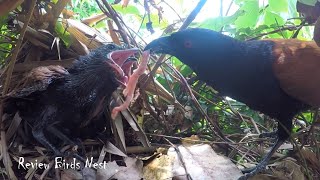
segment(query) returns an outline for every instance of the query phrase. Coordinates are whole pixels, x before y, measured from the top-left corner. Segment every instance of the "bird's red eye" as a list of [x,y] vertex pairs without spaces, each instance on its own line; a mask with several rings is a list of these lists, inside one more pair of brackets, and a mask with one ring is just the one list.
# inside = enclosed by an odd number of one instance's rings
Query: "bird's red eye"
[[184,43],[184,46],[187,48],[191,48],[192,46],[192,42],[188,40],[187,39]]

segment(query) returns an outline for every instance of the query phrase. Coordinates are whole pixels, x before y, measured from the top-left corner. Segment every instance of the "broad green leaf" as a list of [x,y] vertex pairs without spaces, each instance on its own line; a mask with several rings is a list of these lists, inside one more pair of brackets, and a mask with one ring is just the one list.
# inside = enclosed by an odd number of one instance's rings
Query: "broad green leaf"
[[269,0],[269,6],[272,11],[277,12],[287,12],[288,10],[288,1],[286,0]]
[[112,6],[116,11],[121,13],[124,14],[134,14],[138,15],[141,14],[140,11],[136,7],[132,5],[128,5],[127,7],[123,8],[121,4],[117,4]]
[[175,67],[179,68],[183,65],[184,65],[180,60],[173,56],[171,59],[172,62]]
[[305,117],[303,118],[307,118],[306,119],[310,124],[313,120],[313,117],[311,112],[306,112],[301,114]]
[[186,66],[188,65],[183,65],[181,69],[180,70],[181,74],[186,77],[187,76],[191,75],[193,72],[190,67]]
[[231,24],[241,16],[244,15],[245,12],[243,10],[239,10],[234,14],[230,16],[221,17],[211,18],[207,19],[200,23],[201,24],[200,27],[205,28],[211,29],[216,31],[220,31],[222,27],[224,27],[226,25]]
[[[166,28],[168,25],[168,20],[166,19],[162,19],[159,23],[159,16],[156,14],[150,14],[150,20],[151,18],[153,28]],[[146,27],[146,23],[150,22],[149,21],[148,18],[144,18],[143,24],[142,24],[141,28],[145,29]],[[139,23],[142,21],[142,16],[136,16]]]
[[257,1],[245,1],[241,7],[240,10],[242,10],[245,12],[244,15],[240,16],[235,22],[236,27],[237,29],[241,28],[250,27],[254,27],[256,24],[258,20],[259,16],[259,2]]
[[266,10],[264,16],[264,24],[267,25],[271,25],[275,24],[279,26],[284,25],[285,21],[281,16],[275,13],[271,12],[268,10]]
[[106,22],[107,21],[101,21],[99,22],[95,25],[93,26],[98,29],[100,28],[104,28],[107,27]]

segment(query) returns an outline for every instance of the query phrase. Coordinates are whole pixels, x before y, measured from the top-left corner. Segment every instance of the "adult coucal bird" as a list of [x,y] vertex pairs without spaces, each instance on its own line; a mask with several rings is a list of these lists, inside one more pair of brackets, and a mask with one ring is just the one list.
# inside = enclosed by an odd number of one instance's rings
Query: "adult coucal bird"
[[194,28],[174,33],[169,36],[157,39],[148,44],[145,49],[150,49],[158,53],[165,53],[175,56],[195,71],[200,79],[217,90],[221,95],[230,97],[246,104],[251,108],[278,120],[277,141],[270,151],[256,167],[254,170],[242,177],[244,179],[257,173],[265,168],[272,155],[289,136],[292,129],[292,120],[296,114],[311,107],[320,105],[320,73],[319,69],[320,65],[320,49],[313,41],[303,41],[295,39],[271,39],[247,41],[241,41],[211,30],[198,28]]
[[14,113],[18,111],[22,119],[27,121],[31,125],[34,138],[48,149],[53,151],[57,157],[62,154],[53,143],[48,140],[49,135],[53,135],[60,139],[69,143],[74,143],[68,137],[63,130],[76,134],[83,133],[78,131],[87,126],[96,127],[95,123],[101,124],[101,120],[100,116],[103,112],[104,106],[110,99],[112,94],[121,84],[125,85],[128,81],[128,75],[131,69],[133,62],[131,56],[139,50],[137,49],[129,49],[125,50],[114,44],[110,43],[102,46],[94,50],[87,55],[79,57],[68,70],[60,66],[53,66],[39,67],[32,70],[13,91],[4,97],[5,106],[4,113]]

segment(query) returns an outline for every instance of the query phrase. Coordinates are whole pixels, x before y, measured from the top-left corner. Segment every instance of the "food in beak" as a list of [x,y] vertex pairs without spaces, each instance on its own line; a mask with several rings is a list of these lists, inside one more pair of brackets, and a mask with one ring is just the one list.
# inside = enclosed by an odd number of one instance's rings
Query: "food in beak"
[[110,59],[106,62],[113,68],[117,75],[117,78],[118,82],[125,86],[126,86],[128,80],[128,76],[131,70],[131,67],[134,62],[130,62],[130,61],[136,59],[134,58],[128,58],[131,56],[140,51],[138,50],[140,49],[134,48],[130,49],[124,50],[119,50],[111,52],[108,55],[108,59]]

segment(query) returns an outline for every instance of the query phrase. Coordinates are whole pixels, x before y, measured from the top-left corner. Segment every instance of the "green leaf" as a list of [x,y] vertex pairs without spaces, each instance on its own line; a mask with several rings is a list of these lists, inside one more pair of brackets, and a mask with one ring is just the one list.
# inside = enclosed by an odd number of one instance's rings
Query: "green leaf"
[[184,76],[188,76],[192,74],[193,72],[190,67],[186,66],[188,65],[183,65],[181,69],[180,70],[181,74]]
[[69,32],[67,31],[66,30],[63,26],[61,22],[57,21],[56,23],[55,30],[56,34],[57,32],[58,37],[60,37],[66,46],[66,47],[70,47],[71,43],[71,37]]
[[302,114],[307,121],[307,122],[311,123],[313,121],[313,117],[311,112],[304,112],[306,113],[302,113]]
[[98,29],[100,28],[104,28],[108,26],[107,25],[105,21],[101,21],[99,22],[95,25],[93,26]]
[[244,15],[245,11],[242,10],[238,10],[237,12],[230,16],[220,17],[213,18],[209,18],[200,23],[200,27],[202,28],[206,28],[211,29],[216,31],[220,31],[222,27],[224,27],[226,25],[231,24],[241,16]]
[[245,12],[244,15],[240,16],[235,22],[236,27],[237,29],[241,28],[250,27],[254,27],[256,24],[258,20],[259,16],[259,2],[254,0],[255,1],[247,0],[249,1],[244,1],[244,3],[240,9],[241,10],[242,10]]
[[123,8],[121,4],[117,4],[112,6],[116,11],[121,13],[124,14],[133,14],[140,15],[140,11],[136,7],[132,5],[128,5],[127,7]]
[[184,65],[180,60],[173,56],[171,59],[172,62],[175,67],[179,68],[183,65]]
[[281,16],[275,13],[271,12],[267,10],[265,11],[264,20],[264,24],[267,25],[271,25],[275,24],[279,26],[284,25],[285,21]]
[[[153,29],[154,28],[166,28],[168,25],[168,20],[166,19],[162,19],[159,23],[159,16],[156,14],[150,14],[150,19],[152,22]],[[145,17],[142,25],[141,28],[146,29],[146,23],[150,22],[149,21],[147,17]],[[137,23],[138,21],[140,25],[141,20],[142,22],[143,16],[136,16],[137,20]]]
[[288,1],[286,0],[269,0],[269,6],[272,11],[277,12],[287,12],[288,10]]

